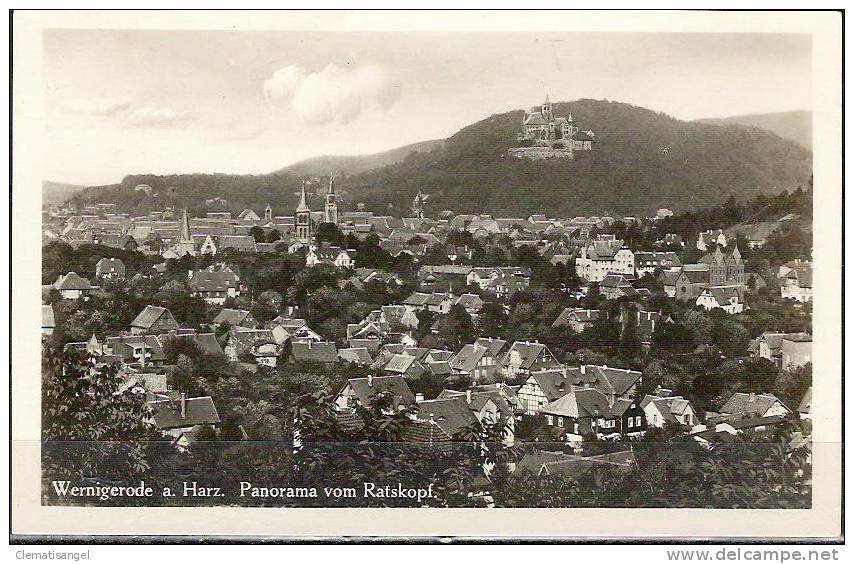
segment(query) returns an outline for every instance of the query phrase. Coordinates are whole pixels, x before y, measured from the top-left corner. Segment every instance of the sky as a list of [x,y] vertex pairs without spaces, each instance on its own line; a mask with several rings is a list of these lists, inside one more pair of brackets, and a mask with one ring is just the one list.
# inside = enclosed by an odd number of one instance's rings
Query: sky
[[42,147],[46,180],[91,185],[119,182],[126,174],[215,173],[263,174],[314,155],[374,153],[419,141],[448,137],[463,127],[493,114],[538,105],[548,93],[552,102],[591,98],[625,102],[664,112],[683,120],[793,110],[811,110],[811,44],[809,35],[780,34],[572,33],[406,33],[191,31],[46,30],[43,37],[45,141]]

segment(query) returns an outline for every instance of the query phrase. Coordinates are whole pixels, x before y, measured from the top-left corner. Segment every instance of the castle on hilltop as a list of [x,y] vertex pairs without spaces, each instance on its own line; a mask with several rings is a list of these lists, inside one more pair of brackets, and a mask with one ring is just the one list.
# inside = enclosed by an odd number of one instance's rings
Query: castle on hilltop
[[553,149],[565,149],[571,151],[581,151],[592,150],[595,135],[593,131],[581,131],[574,121],[571,113],[564,117],[555,117],[548,95],[542,105],[533,107],[528,111],[524,112],[521,124],[522,132],[518,137],[520,141],[526,140],[537,146],[547,146]]

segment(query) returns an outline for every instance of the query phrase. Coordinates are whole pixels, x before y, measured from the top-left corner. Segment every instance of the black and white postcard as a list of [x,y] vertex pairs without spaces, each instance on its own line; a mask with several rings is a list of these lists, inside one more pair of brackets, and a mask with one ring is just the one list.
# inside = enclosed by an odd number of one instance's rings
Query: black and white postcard
[[12,20],[12,536],[20,539],[175,535],[197,541],[234,538],[451,537],[572,539],[839,539],[842,534],[842,14],[838,12],[593,11],[173,12],[14,12]]

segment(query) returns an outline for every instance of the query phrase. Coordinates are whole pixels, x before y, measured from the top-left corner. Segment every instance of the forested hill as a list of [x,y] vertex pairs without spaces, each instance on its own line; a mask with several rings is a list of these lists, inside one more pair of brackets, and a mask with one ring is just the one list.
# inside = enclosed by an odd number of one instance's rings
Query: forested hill
[[[340,177],[336,185],[346,209],[364,201],[366,209],[399,215],[407,214],[411,200],[419,189],[431,195],[427,211],[431,216],[446,208],[459,213],[487,213],[515,217],[535,212],[556,216],[610,213],[647,215],[660,206],[682,211],[718,205],[733,195],[742,201],[761,193],[774,193],[806,185],[812,171],[811,152],[772,133],[749,127],[685,122],[660,113],[621,103],[585,99],[574,102],[553,104],[557,116],[571,112],[579,127],[595,131],[594,151],[578,152],[575,161],[529,161],[504,158],[506,150],[516,144],[522,111],[495,115],[464,128],[430,152],[410,152],[402,161],[376,169]],[[226,198],[230,210],[261,209],[270,201],[276,213],[290,213],[296,204],[300,175],[286,172],[254,176],[213,175],[129,176],[119,185],[90,189],[83,193],[83,200],[121,203],[137,210],[175,205],[202,211],[208,198]],[[322,190],[322,181],[312,189],[308,205],[317,210],[323,205],[315,190]],[[156,197],[133,189],[140,182],[152,186]]]
[[302,176],[324,176],[332,172],[338,175],[353,175],[384,167],[402,161],[412,153],[420,153],[429,152],[442,147],[446,140],[432,140],[412,144],[375,154],[347,156],[322,156],[310,158],[293,164],[276,171],[276,174],[286,174]]
[[775,133],[781,137],[794,142],[808,149],[812,149],[812,113],[808,111],[790,111],[772,113],[743,115],[724,118],[713,118],[697,120],[702,123],[720,125],[740,125],[761,128]]

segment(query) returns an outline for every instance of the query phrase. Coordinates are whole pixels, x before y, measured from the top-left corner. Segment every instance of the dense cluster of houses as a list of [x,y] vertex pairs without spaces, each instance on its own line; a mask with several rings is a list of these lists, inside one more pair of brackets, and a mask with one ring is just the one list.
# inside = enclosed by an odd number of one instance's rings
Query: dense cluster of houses
[[[485,303],[480,291],[505,301],[529,286],[532,273],[523,266],[471,266],[459,263],[461,258],[471,258],[471,249],[447,244],[448,233],[467,230],[477,240],[488,241],[493,234],[505,234],[515,247],[530,246],[551,262],[566,264],[587,284],[580,295],[595,289],[608,300],[632,297],[640,306],[620,309],[620,328],[634,327],[640,343],[647,348],[657,327],[674,321],[659,311],[644,310],[650,290],[637,283],[646,276],[660,277],[667,297],[732,314],[743,313],[748,290],[768,283],[746,273],[740,251],[721,229],[700,232],[695,246],[706,253],[695,263],[685,265],[671,248],[685,246],[680,236],[668,233],[653,249],[633,249],[613,236],[592,233],[617,221],[611,217],[546,218],[543,214],[517,219],[445,213],[437,220],[425,218],[420,210],[413,217],[401,219],[362,211],[338,213],[333,181],[330,177],[323,211],[309,210],[305,183],[294,216],[277,216],[269,204],[261,215],[248,209],[234,217],[227,211],[212,211],[197,219],[172,209],[135,218],[101,206],[80,215],[57,211],[45,225],[45,239],[60,239],[74,246],[94,243],[164,258],[152,275],[165,272],[165,261],[188,255],[221,255],[224,249],[253,253],[303,250],[307,267],[329,264],[347,273],[339,284],[362,288],[373,281],[401,287],[405,283],[399,274],[359,267],[355,250],[316,243],[317,226],[327,222],[360,239],[376,233],[381,247],[393,255],[405,253],[417,258],[438,247],[449,257],[446,265],[422,265],[417,272],[417,290],[397,304],[382,306],[346,328],[346,343],[330,341],[289,310],[269,321],[258,322],[249,310],[225,308],[226,301],[246,293],[238,269],[223,259],[204,269],[187,271],[186,283],[192,295],[221,308],[208,327],[182,328],[168,309],[147,305],[122,334],[66,345],[90,353],[97,364],[117,364],[129,386],[141,385],[149,395],[154,424],[181,448],[193,442],[202,427],[221,425],[213,397],[188,398],[168,385],[165,349],[171,339],[191,340],[204,354],[219,355],[252,370],[286,363],[349,364],[370,368],[371,376],[350,379],[335,399],[336,408],[343,423],[353,424],[356,406],[369,406],[381,392],[392,395],[392,409],[405,408],[413,413],[404,441],[437,446],[453,441],[462,430],[488,422],[505,424],[505,440],[512,444],[519,419],[539,417],[544,429],[537,440],[573,448],[576,454],[538,452],[518,466],[537,475],[570,472],[586,464],[631,465],[631,456],[579,457],[588,438],[636,437],[669,424],[707,445],[748,430],[763,431],[782,421],[792,410],[771,394],[736,394],[716,413],[700,413],[688,399],[663,388],[642,394],[642,372],[606,365],[563,366],[545,344],[534,341],[507,342],[493,338],[479,338],[452,351],[420,347],[414,335],[426,310],[437,320],[459,305],[476,321]],[[811,362],[811,335],[767,332],[751,343],[750,354],[768,359],[786,370]],[[94,281],[67,271],[50,286],[65,300],[83,299],[108,281],[122,281],[129,275],[121,259],[104,257],[96,265]],[[802,303],[812,301],[811,263],[800,261],[779,266],[778,281],[781,296]],[[552,324],[581,332],[609,315],[603,310],[574,307],[563,310]],[[428,376],[452,384],[431,399],[412,392],[408,383]],[[56,324],[51,305],[42,310],[43,334],[50,335]],[[809,398],[798,408],[808,417]],[[673,214],[662,208],[656,219]]]

